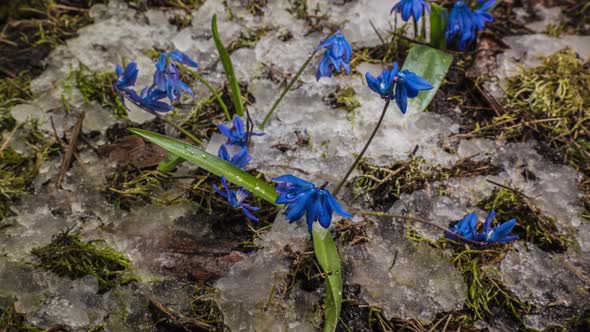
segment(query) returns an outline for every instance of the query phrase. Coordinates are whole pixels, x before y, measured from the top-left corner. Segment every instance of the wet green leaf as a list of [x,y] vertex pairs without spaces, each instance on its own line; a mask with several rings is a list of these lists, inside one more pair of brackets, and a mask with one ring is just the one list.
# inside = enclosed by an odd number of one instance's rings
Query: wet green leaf
[[326,289],[325,306],[325,314],[323,332],[333,332],[337,326],[339,318],[342,300],[342,282],[340,260],[335,243],[330,232],[322,227],[317,223],[315,223],[312,231],[313,237],[314,251],[319,264],[323,271],[326,277],[325,282]]
[[415,98],[411,99],[409,103],[410,107],[416,109],[420,112],[425,110],[436,94],[443,81],[453,60],[451,55],[443,51],[422,45],[414,45],[409,52],[402,69],[406,69],[416,74],[429,81],[434,88],[430,90],[420,91],[419,95]]
[[234,184],[245,188],[254,195],[274,204],[277,194],[273,186],[258,178],[205,151],[200,148],[161,134],[141,129],[134,128],[129,129],[132,133],[136,134],[187,161],[191,162],[208,171],[218,176],[224,175],[228,181]]
[[430,25],[430,42],[433,47],[440,49],[446,49],[446,44],[445,32],[448,19],[448,10],[440,5],[431,2]]

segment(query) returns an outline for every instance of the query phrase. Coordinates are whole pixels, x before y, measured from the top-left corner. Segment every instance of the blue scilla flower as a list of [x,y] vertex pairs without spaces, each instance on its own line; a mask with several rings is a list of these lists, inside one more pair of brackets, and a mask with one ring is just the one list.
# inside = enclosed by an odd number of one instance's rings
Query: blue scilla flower
[[177,64],[182,64],[193,67],[198,67],[198,63],[193,60],[187,55],[177,50],[170,52],[161,54],[155,65],[156,69],[153,80],[160,90],[166,91],[168,97],[171,102],[178,101],[180,98],[183,91],[194,97],[193,93],[186,83],[181,81],[179,70]]
[[480,30],[484,29],[486,23],[493,21],[493,16],[489,11],[495,4],[495,0],[479,0],[478,3],[482,5],[473,11],[476,26]]
[[248,133],[245,128],[244,122],[242,120],[239,116],[234,116],[232,123],[232,129],[223,124],[219,124],[218,127],[219,131],[228,138],[227,143],[225,144],[235,145],[243,147],[247,147],[246,146],[248,142],[249,136],[263,136],[265,133],[254,132]]
[[252,159],[248,153],[248,149],[245,147],[242,148],[231,157],[229,153],[225,144],[220,146],[218,153],[218,157],[226,161],[239,168],[243,169]]
[[449,15],[447,27],[445,33],[445,37],[449,46],[460,51],[465,51],[472,45],[476,38],[478,26],[478,22],[476,16],[463,1],[456,1]]
[[434,88],[428,81],[412,72],[405,70],[399,71],[397,62],[394,62],[393,67],[391,70],[386,69],[376,78],[367,72],[366,75],[367,82],[371,90],[379,94],[382,98],[387,99],[394,83],[395,85],[392,97],[395,99],[396,103],[403,114],[405,114],[407,110],[407,99],[416,97],[421,90],[428,90]]
[[138,106],[146,108],[151,111],[161,113],[165,113],[171,111],[173,107],[166,102],[160,101],[167,96],[166,92],[159,89],[154,85],[153,85],[148,88],[144,88],[141,93],[140,97],[141,101]]
[[483,232],[479,234],[477,240],[486,242],[491,243],[499,242],[504,243],[510,242],[518,239],[518,235],[512,235],[510,234],[512,230],[516,224],[516,219],[513,218],[505,222],[500,224],[495,227],[492,227],[492,222],[495,218],[495,212],[492,210],[488,215],[484,223]]
[[411,15],[414,19],[414,21],[418,22],[422,15],[425,10],[430,12],[430,8],[428,4],[425,0],[401,0],[391,9],[390,14],[396,11],[401,14],[404,21],[408,21]]
[[352,56],[352,47],[341,32],[337,32],[320,44],[315,50],[326,49],[321,60],[316,73],[316,79],[318,80],[322,77],[331,77],[335,71],[340,73],[342,67],[348,75],[350,72],[350,60]]
[[131,62],[126,66],[124,71],[121,65],[117,64],[115,71],[118,79],[115,83],[116,87],[120,89],[125,89],[134,86],[136,82],[138,74],[138,71],[136,62]]
[[259,219],[250,212],[252,211],[256,211],[260,208],[244,203],[245,199],[248,197],[249,193],[248,191],[241,187],[236,191],[230,189],[224,176],[222,176],[221,179],[224,191],[220,189],[215,185],[213,185],[214,190],[219,194],[227,199],[230,206],[241,211],[248,219],[255,221],[259,221]]
[[285,212],[287,221],[294,222],[300,220],[305,214],[309,232],[312,228],[313,222],[318,221],[322,227],[327,228],[330,226],[333,212],[335,212],[343,217],[348,218],[353,216],[344,209],[326,188],[327,183],[318,188],[314,184],[292,175],[284,175],[272,179],[279,183],[275,190],[280,194],[274,203],[287,205]]
[[455,225],[449,228],[452,233],[446,233],[445,236],[451,239],[458,239],[457,234],[466,239],[471,240],[482,245],[485,245],[493,243],[507,243],[518,239],[518,236],[510,234],[516,223],[516,219],[511,219],[492,228],[492,223],[495,218],[495,212],[492,210],[488,215],[485,221],[481,232],[477,232],[477,214],[473,213],[469,214]]

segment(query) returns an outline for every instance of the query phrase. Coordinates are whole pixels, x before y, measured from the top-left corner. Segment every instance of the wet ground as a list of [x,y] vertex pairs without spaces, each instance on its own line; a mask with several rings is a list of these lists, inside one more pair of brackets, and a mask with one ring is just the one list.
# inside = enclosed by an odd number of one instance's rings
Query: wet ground
[[[138,87],[150,83],[155,55],[178,48],[200,62],[199,72],[230,101],[210,30],[210,17],[218,14],[221,38],[228,45],[252,119],[259,124],[281,90],[321,39],[340,29],[353,44],[353,75],[316,81],[314,64],[306,70],[251,150],[253,160],[248,169],[266,179],[289,172],[312,181],[338,183],[371,132],[383,102],[365,86],[364,71],[378,72],[393,61],[403,62],[411,42],[395,33],[390,0],[96,1],[30,1],[0,4],[2,30],[0,50],[0,331],[316,331],[322,326],[324,285],[305,226],[288,224],[271,205],[259,202],[261,222],[250,222],[214,193],[215,177],[187,163],[166,174],[155,169],[166,152],[128,133],[128,127],[139,127],[183,138],[174,128],[136,108],[126,116],[112,87],[115,64],[136,60],[140,69]],[[350,208],[416,215],[446,228],[475,210],[481,221],[492,207],[501,222],[516,217],[518,242],[477,249],[444,238],[438,229],[389,218],[356,216],[351,220],[336,220],[333,228],[344,269],[344,302],[338,331],[529,331],[582,331],[590,329],[590,135],[588,123],[590,106],[590,9],[576,1],[503,1],[495,11],[495,20],[479,37],[478,47],[455,58],[446,79],[426,112],[388,112],[381,130],[341,198]],[[194,81],[195,100],[185,99],[169,117],[206,143],[206,150],[215,153],[223,141],[215,127],[225,119],[206,88]]]

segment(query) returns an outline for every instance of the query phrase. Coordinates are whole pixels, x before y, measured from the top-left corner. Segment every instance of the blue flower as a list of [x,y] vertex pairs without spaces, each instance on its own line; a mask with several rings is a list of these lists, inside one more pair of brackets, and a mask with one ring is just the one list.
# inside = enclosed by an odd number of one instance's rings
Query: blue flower
[[478,26],[478,20],[475,15],[463,1],[456,1],[449,15],[447,27],[445,34],[445,37],[449,46],[463,52],[468,49],[476,39]]
[[484,223],[482,231],[478,233],[476,228],[477,224],[477,213],[472,213],[470,214],[453,226],[448,229],[454,233],[446,233],[445,237],[456,240],[459,239],[455,234],[457,234],[466,239],[471,240],[480,244],[485,245],[493,243],[507,243],[518,239],[518,236],[510,234],[516,223],[516,219],[512,219],[499,225],[492,227],[492,223],[495,217],[495,212],[492,210],[488,215]]
[[218,128],[222,134],[226,136],[228,139],[226,144],[237,145],[242,147],[246,147],[250,135],[251,136],[263,136],[264,133],[253,132],[249,133],[245,130],[245,127],[243,122],[239,116],[234,116],[232,123],[232,128],[227,127],[223,124],[219,124]]
[[495,4],[495,0],[477,0],[481,5],[480,7],[473,11],[474,16],[475,24],[479,30],[484,29],[486,22],[493,22],[493,16],[489,11]]
[[213,185],[214,190],[219,194],[227,199],[230,206],[241,211],[248,219],[255,221],[259,221],[260,220],[249,211],[258,211],[260,208],[252,206],[243,202],[248,197],[249,193],[248,191],[241,187],[236,191],[229,189],[225,176],[222,176],[221,179],[224,191],[220,190],[217,186]]
[[391,70],[386,69],[376,78],[367,72],[366,75],[367,82],[371,90],[379,94],[382,98],[387,99],[391,90],[393,84],[395,84],[394,91],[392,98],[394,98],[399,108],[404,115],[407,110],[407,99],[416,97],[421,90],[428,90],[433,88],[431,84],[428,81],[412,72],[406,70],[398,71],[398,65],[395,61]]
[[165,102],[159,100],[166,98],[167,95],[165,91],[159,90],[154,84],[151,87],[143,89],[140,96],[142,101],[137,105],[141,107],[145,108],[151,111],[161,113],[165,113],[171,111],[173,107]]
[[218,153],[218,157],[226,161],[239,168],[243,169],[252,159],[248,154],[248,149],[245,147],[236,153],[231,158],[230,155],[225,144],[220,146]]
[[280,204],[286,204],[287,206],[284,212],[288,221],[293,222],[300,220],[305,214],[309,232],[312,228],[313,222],[318,221],[322,227],[327,228],[330,226],[333,212],[335,212],[343,217],[348,218],[353,216],[343,208],[325,187],[327,183],[318,188],[314,184],[292,175],[284,175],[272,179],[279,183],[275,190],[279,193],[275,203]]
[[321,60],[316,73],[316,79],[318,80],[322,77],[331,77],[334,73],[334,71],[341,72],[341,68],[343,68],[347,74],[350,74],[350,61],[352,54],[352,47],[341,32],[336,32],[336,33],[324,41],[315,50],[326,49]]
[[[471,213],[465,217],[455,225],[449,228],[450,231],[456,233],[461,236],[470,240],[476,241],[477,234],[476,230],[477,220],[477,213]],[[449,233],[445,233],[445,236],[451,239],[455,240],[459,239],[453,234]]]
[[491,226],[492,222],[495,217],[495,212],[492,210],[488,215],[484,224],[483,233],[479,235],[477,240],[492,243],[496,242],[505,243],[513,241],[518,239],[518,235],[510,235],[510,233],[516,224],[516,219],[511,219],[494,227]]
[[116,87],[120,89],[123,89],[131,87],[135,85],[138,74],[138,71],[136,62],[131,62],[126,66],[124,71],[121,65],[117,64],[116,67],[116,74],[118,79],[115,83]]
[[168,97],[171,102],[178,101],[183,91],[194,97],[193,93],[186,83],[180,80],[180,74],[177,65],[178,63],[193,67],[198,67],[197,63],[185,54],[175,49],[174,51],[161,54],[155,66],[157,68],[153,78],[154,82],[160,90],[166,91]]
[[424,10],[431,12],[428,3],[424,0],[402,0],[396,4],[390,11],[390,15],[395,11],[401,13],[403,21],[408,21],[411,15],[413,17],[415,22],[418,22],[422,15]]

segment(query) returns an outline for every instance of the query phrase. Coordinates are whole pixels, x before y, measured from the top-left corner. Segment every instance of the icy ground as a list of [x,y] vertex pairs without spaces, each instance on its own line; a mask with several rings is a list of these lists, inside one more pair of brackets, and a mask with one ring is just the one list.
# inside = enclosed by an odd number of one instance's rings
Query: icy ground
[[[249,254],[233,251],[229,245],[211,242],[211,225],[189,204],[165,206],[149,205],[126,212],[113,208],[102,192],[115,165],[97,157],[90,149],[79,154],[84,165],[75,162],[65,178],[63,190],[56,191],[53,183],[59,170],[60,157],[45,163],[35,183],[35,193],[25,197],[14,207],[18,214],[7,222],[12,226],[0,229],[0,298],[16,300],[16,309],[31,322],[45,327],[64,324],[79,332],[103,323],[108,331],[154,331],[145,298],[148,293],[181,312],[191,305],[186,280],[199,279],[200,270],[214,271],[217,302],[231,331],[315,331],[320,323],[321,294],[292,287],[284,297],[273,293],[289,279],[289,253],[310,251],[310,239],[304,227],[287,224],[280,216],[257,243],[264,248]],[[583,275],[590,273],[590,228],[579,218],[581,193],[576,188],[582,176],[569,167],[550,162],[534,151],[536,142],[517,144],[481,139],[466,140],[448,137],[458,132],[460,125],[449,117],[432,112],[418,113],[412,109],[404,116],[393,106],[367,155],[372,164],[385,166],[408,157],[417,145],[416,154],[434,165],[451,166],[461,159],[472,156],[502,168],[498,175],[450,179],[404,196],[390,210],[424,217],[444,227],[475,210],[483,218],[486,214],[474,205],[495,188],[487,179],[517,188],[533,199],[544,215],[555,218],[560,231],[570,235],[572,241],[566,253],[550,254],[519,240],[495,273],[508,290],[535,308],[523,320],[534,329],[565,325],[564,316],[549,309],[559,303],[568,313],[581,313],[588,308],[588,282]],[[145,52],[151,49],[180,49],[199,61],[203,76],[218,86],[224,79],[209,30],[211,15],[218,14],[221,37],[226,43],[238,37],[242,30],[266,26],[274,28],[252,47],[239,49],[231,55],[239,78],[247,82],[255,100],[249,111],[259,124],[281,88],[262,74],[262,64],[293,74],[327,32],[307,34],[308,27],[286,10],[288,1],[269,1],[264,16],[252,16],[241,1],[228,1],[234,20],[230,20],[223,2],[210,0],[192,14],[192,25],[181,30],[168,22],[175,11],[150,10],[140,14],[119,0],[91,8],[95,23],[80,30],[79,35],[51,53],[46,71],[32,83],[37,99],[15,107],[11,113],[19,122],[31,117],[42,120],[42,128],[51,133],[50,116],[56,122],[59,134],[75,122],[77,112],[86,111],[83,131],[98,133],[93,143],[98,146],[106,143],[106,130],[119,120],[96,104],[86,104],[75,90],[69,96],[74,112],[66,115],[61,108],[64,77],[81,62],[93,70],[111,70],[124,59],[137,61],[140,69],[139,87],[151,81],[152,62]],[[254,141],[252,168],[262,172],[267,178],[288,172],[312,181],[337,183],[368,137],[384,102],[368,89],[361,75],[315,81],[315,66],[307,68],[297,89],[289,93],[266,129],[266,135]],[[440,313],[462,309],[468,292],[463,276],[448,259],[449,253],[407,239],[405,225],[386,218],[354,218],[353,222],[368,221],[368,243],[340,246],[347,285],[360,285],[360,297],[369,304],[382,309],[385,318],[417,319],[429,323]],[[72,281],[35,268],[30,249],[50,243],[52,235],[74,224],[81,225],[85,239],[104,238],[108,244],[127,255],[143,281],[101,295],[97,293],[97,281],[90,277]],[[390,0],[310,1],[310,9],[317,4],[329,15],[327,24],[339,27],[355,47],[379,45],[380,41],[368,23],[369,18],[380,32],[390,29],[393,19],[386,13],[392,4]],[[535,57],[569,46],[588,58],[589,37],[567,36],[558,40],[541,34],[507,37],[504,42],[513,47],[497,57],[494,71],[501,78],[514,74],[514,61],[521,60],[526,65],[534,65]],[[353,87],[361,104],[351,122],[344,110],[330,108],[322,98],[340,86]],[[480,325],[496,331],[516,329],[499,318]],[[430,240],[442,236],[437,230],[415,225],[418,234]],[[140,110],[130,112],[130,120],[139,124],[152,119]],[[279,35],[287,29],[294,37],[280,42]],[[198,85],[197,98],[207,96],[209,91]],[[10,143],[21,152],[25,148],[17,138]],[[280,143],[293,147],[283,152],[275,146]],[[526,179],[524,170],[534,173],[536,179]],[[216,252],[215,256],[199,255],[205,250]],[[186,240],[184,248],[175,243],[179,238]],[[381,69],[366,65],[376,75]],[[188,165],[176,172],[188,173]],[[355,202],[356,207],[363,207],[366,202]],[[456,154],[449,153],[448,146],[455,148]]]

